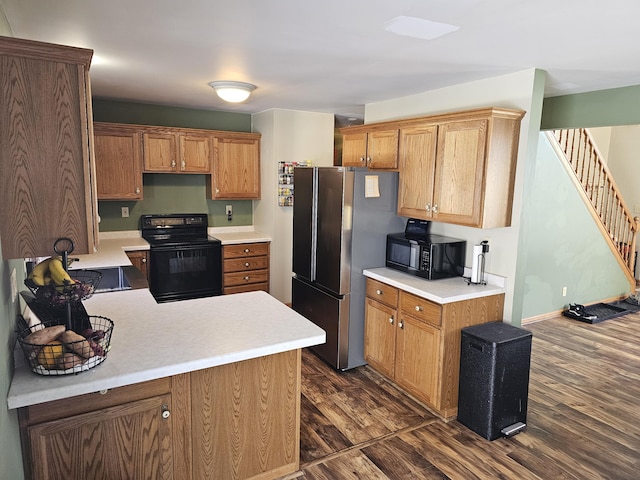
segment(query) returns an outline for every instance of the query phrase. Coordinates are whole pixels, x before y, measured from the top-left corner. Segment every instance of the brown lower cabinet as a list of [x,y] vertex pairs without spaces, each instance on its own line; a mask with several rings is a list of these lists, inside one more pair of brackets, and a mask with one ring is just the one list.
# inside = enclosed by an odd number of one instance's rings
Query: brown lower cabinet
[[134,266],[143,273],[148,283],[148,258],[149,260],[148,250],[137,250],[133,251],[127,251],[126,253],[129,259]]
[[440,305],[379,281],[368,278],[365,311],[365,358],[371,367],[393,381],[445,420],[454,419],[457,414],[461,329],[468,326],[500,320],[503,314],[504,294],[483,297]]
[[270,261],[270,246],[269,242],[258,242],[254,243],[223,245],[223,276],[224,294],[231,294],[252,291],[262,290],[269,293],[270,279],[269,267]]
[[301,350],[300,349],[81,396],[34,405],[19,410],[24,461],[26,478],[42,480],[64,479],[69,480],[95,478],[114,479],[173,479],[177,480],[226,479],[273,479],[299,470]]

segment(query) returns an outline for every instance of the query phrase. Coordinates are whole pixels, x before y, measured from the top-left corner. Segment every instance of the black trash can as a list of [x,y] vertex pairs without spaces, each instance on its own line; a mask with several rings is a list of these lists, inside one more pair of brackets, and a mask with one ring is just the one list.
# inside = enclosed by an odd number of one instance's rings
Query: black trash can
[[488,440],[494,440],[500,437],[513,435],[523,430],[526,424],[532,334],[528,331],[503,322],[492,322],[461,329],[461,353],[458,410],[458,421]]

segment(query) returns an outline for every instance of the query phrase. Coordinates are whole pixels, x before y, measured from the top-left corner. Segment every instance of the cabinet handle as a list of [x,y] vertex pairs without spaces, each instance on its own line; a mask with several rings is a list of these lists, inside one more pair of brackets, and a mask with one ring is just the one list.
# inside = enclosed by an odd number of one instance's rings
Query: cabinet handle
[[248,248],[246,248],[242,251],[245,253],[249,253],[250,251],[250,249]]
[[433,213],[437,213],[438,211],[438,205],[436,204],[434,204],[432,209],[433,211]]
[[383,293],[383,291],[379,289],[377,289],[376,292],[377,295],[382,295]]
[[147,259],[146,258],[142,258],[142,263],[147,263]]
[[426,211],[429,212],[431,211],[431,204],[429,203],[427,203],[425,209],[426,207]]
[[172,168],[175,168],[176,167],[176,163],[175,160],[172,160],[171,165]]
[[186,167],[186,162],[184,160],[181,162],[182,167],[183,171]]
[[371,157],[367,157],[366,159],[366,163],[369,164],[370,164],[372,160],[371,161]]
[[249,281],[250,277],[251,276],[245,276],[244,279],[245,281]]
[[365,163],[366,162],[365,157],[360,157],[360,159],[361,163]]
[[392,315],[389,319],[389,322],[392,326],[394,323],[394,318]]
[[416,304],[415,309],[417,312],[421,312],[423,309],[420,305],[417,305]]
[[244,265],[245,267],[249,267],[250,265],[250,263],[249,262],[245,262]]
[[166,420],[167,419],[170,417],[170,412],[168,406],[169,405],[163,404],[161,408],[161,414],[162,418]]
[[138,186],[135,190],[135,193],[138,194],[140,193],[140,189]]
[[398,325],[400,327],[398,328],[404,329],[404,322],[405,321],[401,320]]

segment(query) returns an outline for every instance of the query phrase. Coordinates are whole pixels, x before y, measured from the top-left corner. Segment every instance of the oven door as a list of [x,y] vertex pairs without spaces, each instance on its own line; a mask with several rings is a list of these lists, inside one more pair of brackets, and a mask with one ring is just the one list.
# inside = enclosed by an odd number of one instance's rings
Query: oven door
[[205,244],[175,246],[152,246],[150,250],[150,267],[149,282],[150,290],[156,301],[161,302],[213,296],[222,294],[222,256],[221,245],[218,241]]

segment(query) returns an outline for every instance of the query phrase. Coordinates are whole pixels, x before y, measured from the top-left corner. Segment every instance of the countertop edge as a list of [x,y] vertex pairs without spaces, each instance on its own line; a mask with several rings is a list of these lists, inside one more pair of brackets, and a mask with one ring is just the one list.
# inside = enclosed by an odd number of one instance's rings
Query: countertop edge
[[505,288],[495,285],[469,285],[461,276],[450,279],[428,280],[384,267],[371,269],[364,269],[363,273],[366,277],[374,279],[439,304],[444,304],[501,294],[505,294]]

